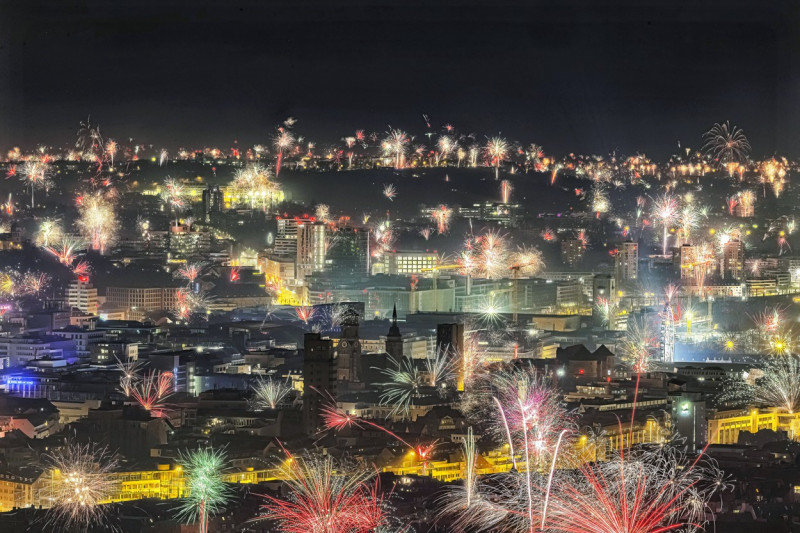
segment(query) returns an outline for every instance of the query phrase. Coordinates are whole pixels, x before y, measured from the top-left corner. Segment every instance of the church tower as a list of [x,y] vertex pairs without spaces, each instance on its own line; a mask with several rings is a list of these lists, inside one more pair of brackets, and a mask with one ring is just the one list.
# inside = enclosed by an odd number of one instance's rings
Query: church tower
[[359,372],[361,361],[361,348],[358,331],[359,321],[358,313],[353,308],[349,308],[344,311],[341,321],[342,333],[337,345],[337,380],[344,383],[345,388],[359,382]]
[[397,322],[396,304],[393,309],[392,318],[392,324],[389,329],[386,339],[385,348],[386,353],[395,360],[398,362],[403,355],[403,340]]

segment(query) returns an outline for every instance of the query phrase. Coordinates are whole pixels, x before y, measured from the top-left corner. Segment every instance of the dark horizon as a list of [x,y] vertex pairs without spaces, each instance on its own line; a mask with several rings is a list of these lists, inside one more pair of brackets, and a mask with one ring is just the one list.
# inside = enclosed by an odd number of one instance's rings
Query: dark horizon
[[755,158],[775,154],[800,157],[800,114],[794,99],[799,83],[796,62],[800,45],[793,29],[800,20],[800,7],[787,1],[765,6],[747,2],[650,2],[591,1],[470,3],[389,2],[378,7],[369,2],[294,1],[288,2],[141,3],[134,9],[108,2],[2,2],[0,49],[0,114],[0,147],[71,144],[80,121],[91,115],[106,136],[172,148],[264,144],[282,119],[296,116],[298,133],[325,146],[360,129],[383,132],[390,124],[420,136],[426,128],[421,114],[428,114],[435,130],[448,123],[480,137],[499,133],[521,142],[542,144],[548,153],[645,153],[659,159],[676,152],[677,143],[699,149],[701,135],[715,123],[729,120],[748,134]]

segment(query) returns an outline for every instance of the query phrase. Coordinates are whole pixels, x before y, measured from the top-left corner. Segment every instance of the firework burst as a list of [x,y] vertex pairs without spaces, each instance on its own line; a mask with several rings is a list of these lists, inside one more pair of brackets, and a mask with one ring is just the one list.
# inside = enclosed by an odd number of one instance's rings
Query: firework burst
[[93,444],[82,445],[70,441],[66,445],[46,455],[45,460],[51,470],[52,482],[46,484],[45,499],[50,505],[47,515],[48,523],[66,532],[74,528],[88,529],[92,525],[101,525],[110,513],[110,505],[101,505],[102,502],[108,502],[117,487],[110,474],[116,467],[116,462],[106,448],[101,448]]
[[398,169],[405,167],[405,155],[408,149],[411,139],[406,132],[398,129],[390,129],[387,133],[382,144],[383,152],[394,157],[394,167]]
[[289,533],[370,533],[382,530],[390,521],[388,510],[378,482],[369,483],[372,474],[367,471],[343,472],[343,465],[336,464],[330,454],[323,457],[290,457],[279,465],[280,475],[288,486],[290,497],[286,500],[264,495],[263,518],[279,521],[282,532]]
[[704,151],[712,157],[722,163],[736,162],[745,161],[751,149],[749,142],[743,131],[735,126],[731,126],[728,121],[723,124],[717,123],[707,132],[703,136],[705,143],[703,147]]
[[92,248],[102,253],[116,240],[119,227],[114,206],[109,197],[101,192],[96,192],[80,196],[78,203],[79,217],[77,225],[84,239],[90,243]]
[[223,480],[222,475],[227,459],[224,450],[208,448],[202,448],[184,453],[177,460],[183,469],[187,495],[177,509],[177,517],[181,522],[190,523],[198,522],[199,533],[208,533],[208,520],[210,516],[220,511],[233,497],[233,491]]
[[161,417],[166,406],[165,402],[172,394],[174,377],[172,372],[162,372],[156,371],[143,376],[136,382],[129,383],[130,396],[144,409],[156,417]]
[[288,381],[281,381],[270,378],[264,378],[259,376],[255,384],[251,385],[253,395],[250,401],[250,406],[253,411],[262,411],[270,409],[275,409],[280,402],[290,393],[291,387]]
[[383,188],[383,196],[392,201],[397,195],[397,191],[395,185],[391,184],[386,184]]

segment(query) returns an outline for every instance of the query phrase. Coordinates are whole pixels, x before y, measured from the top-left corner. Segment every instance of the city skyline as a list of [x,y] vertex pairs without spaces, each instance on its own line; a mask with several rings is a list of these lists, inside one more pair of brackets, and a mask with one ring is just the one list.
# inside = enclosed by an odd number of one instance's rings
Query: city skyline
[[659,158],[674,152],[679,141],[691,147],[697,134],[716,122],[731,120],[758,140],[753,153],[765,156],[780,152],[794,157],[800,136],[795,128],[797,110],[792,97],[798,80],[791,67],[799,49],[789,30],[799,13],[789,2],[756,7],[747,2],[715,2],[673,10],[653,1],[636,7],[614,2],[592,5],[579,1],[533,4],[511,2],[492,6],[447,4],[435,6],[393,3],[382,9],[320,1],[303,3],[210,5],[142,3],[134,13],[115,7],[113,2],[67,3],[7,3],[1,70],[7,74],[0,90],[0,107],[7,118],[0,127],[0,145],[60,144],[88,114],[114,138],[132,137],[164,146],[258,144],[287,116],[297,116],[309,137],[324,140],[346,136],[348,128],[382,131],[390,125],[411,131],[423,125],[423,113],[437,124],[453,123],[463,131],[497,133],[538,142],[556,153],[644,153]]

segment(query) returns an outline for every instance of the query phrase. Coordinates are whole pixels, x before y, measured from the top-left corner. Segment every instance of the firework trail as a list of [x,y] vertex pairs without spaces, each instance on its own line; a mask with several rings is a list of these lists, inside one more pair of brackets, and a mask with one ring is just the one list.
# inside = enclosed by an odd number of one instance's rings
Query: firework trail
[[279,127],[273,139],[273,145],[277,152],[276,167],[275,174],[276,178],[279,176],[283,158],[285,153],[290,153],[294,148],[297,142],[297,140],[288,127]]
[[609,462],[587,463],[581,466],[577,473],[559,472],[554,480],[547,531],[562,533],[650,533],[676,531],[701,531],[706,521],[707,504],[714,493],[722,487],[717,481],[722,473],[711,462],[698,463],[703,454],[692,460],[678,451],[675,446],[669,445],[648,450],[639,450],[619,454]]
[[513,187],[509,180],[503,180],[501,183],[501,199],[502,203],[507,204],[509,203],[510,198]]
[[673,195],[665,194],[654,200],[653,209],[653,215],[659,222],[662,227],[663,232],[662,241],[662,255],[666,255],[668,237],[670,227],[675,221],[678,215],[678,203]]
[[176,271],[177,276],[182,278],[186,280],[192,286],[200,275],[204,267],[204,264],[198,262],[196,263],[186,263],[180,268]]
[[307,325],[310,320],[312,320],[316,313],[316,308],[308,306],[295,307],[295,313],[298,319],[302,321]]
[[427,241],[430,237],[432,233],[432,228],[424,228],[418,233]]
[[445,205],[440,205],[431,212],[431,217],[436,225],[438,234],[444,234],[449,231],[451,216],[452,218],[452,210]]
[[51,218],[46,218],[42,220],[36,235],[35,242],[38,246],[46,248],[50,247],[50,244],[61,239],[63,235],[63,229],[60,222]]

